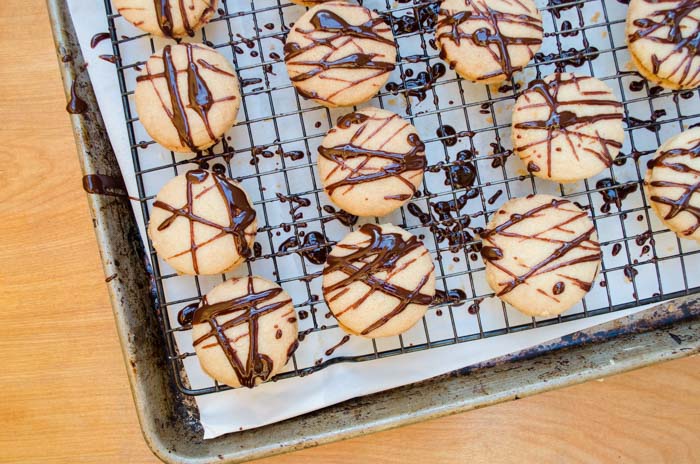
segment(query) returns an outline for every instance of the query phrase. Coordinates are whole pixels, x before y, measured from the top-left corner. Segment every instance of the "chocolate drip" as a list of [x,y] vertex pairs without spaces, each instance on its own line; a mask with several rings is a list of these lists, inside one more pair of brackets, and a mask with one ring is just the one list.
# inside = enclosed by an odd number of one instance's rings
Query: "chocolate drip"
[[[297,65],[313,68],[291,78],[292,82],[299,82],[307,80],[326,71],[334,69],[354,69],[377,70],[376,74],[358,81],[348,81],[349,86],[330,95],[325,99],[320,97],[317,92],[300,90],[298,87],[296,91],[306,98],[328,101],[337,94],[371,78],[390,72],[395,68],[395,64],[387,61],[378,61],[374,59],[383,56],[372,53],[367,53],[356,43],[354,48],[359,51],[334,60],[329,60],[330,56],[337,52],[338,47],[332,43],[338,39],[347,37],[370,40],[389,45],[395,47],[393,39],[387,38],[380,34],[379,26],[385,26],[388,32],[388,27],[382,18],[371,18],[361,25],[353,25],[332,11],[321,9],[314,14],[310,20],[313,30],[298,30],[299,33],[310,39],[310,44],[303,46],[294,42],[289,42],[284,45],[284,58],[287,65]],[[316,47],[326,47],[330,49],[324,56],[307,61],[301,60],[296,62],[295,58]],[[314,33],[323,33],[322,37],[310,37]]]
[[[407,153],[393,153],[381,150],[374,150],[355,145],[353,141],[367,126],[359,126],[357,131],[348,143],[332,147],[319,146],[318,151],[321,156],[351,171],[348,176],[325,187],[330,196],[337,188],[345,186],[349,187],[348,191],[358,184],[375,181],[386,178],[393,177],[399,179],[411,189],[411,194],[407,197],[402,194],[388,196],[384,199],[395,199],[403,201],[409,198],[417,191],[414,184],[402,176],[403,173],[413,171],[424,171],[426,164],[425,153],[425,146],[416,133],[407,134],[407,142],[411,148]],[[365,122],[371,118],[355,112],[345,116],[339,120],[339,127],[348,128],[353,123]],[[391,161],[377,170],[364,174],[360,172],[372,157],[378,157]],[[360,157],[365,159],[355,168],[346,167],[346,160]],[[383,125],[386,126],[390,120],[397,117],[395,115],[388,118],[383,118]],[[384,144],[389,143],[399,131],[390,136]]]
[[[476,45],[487,49],[495,61],[499,64],[500,70],[487,73],[481,76],[479,80],[490,79],[503,74],[509,80],[515,72],[521,70],[522,66],[513,66],[508,47],[513,46],[526,46],[533,57],[530,47],[539,47],[542,42],[542,38],[522,37],[511,37],[503,34],[500,30],[499,23],[508,23],[542,32],[543,30],[540,19],[524,13],[514,14],[494,10],[488,6],[482,11],[473,0],[465,0],[465,5],[470,6],[475,11],[460,11],[453,14],[448,10],[441,9],[439,13],[442,17],[437,24],[437,40],[446,39],[453,41],[458,47],[463,39],[467,39]],[[485,21],[490,27],[482,27],[471,33],[461,30],[460,26],[469,21]],[[445,27],[450,28],[445,32],[438,32]],[[495,46],[498,52],[493,50],[491,46]]]
[[[187,184],[186,189],[187,203],[179,208],[159,200],[155,201],[153,206],[168,211],[171,215],[158,225],[157,230],[161,231],[167,228],[179,217],[184,217],[189,221],[190,233],[190,248],[169,258],[191,253],[194,272],[199,273],[197,254],[198,249],[226,235],[232,235],[239,256],[247,256],[251,253],[246,236],[246,230],[255,220],[256,214],[244,191],[221,174],[198,169],[186,173]],[[200,216],[194,213],[194,202],[193,185],[204,183],[210,175],[213,179],[215,185],[211,188],[216,188],[225,203],[230,221],[228,225],[223,226]],[[195,241],[194,223],[202,224],[221,231],[214,236],[201,243]]]
[[497,247],[489,246],[482,246],[481,253],[485,260],[490,261],[494,261],[499,260],[503,258],[503,253],[501,249]]
[[327,356],[331,356],[335,351],[337,349],[341,346],[346,343],[350,340],[350,335],[344,335],[338,343],[333,346],[325,351],[325,355]]
[[[662,58],[653,53],[651,57],[652,65],[652,72],[658,75],[661,65],[677,53],[685,52],[683,59],[665,78],[669,78],[681,70],[681,74],[678,84],[694,83],[700,73],[700,68],[691,66],[694,59],[700,56],[700,30],[697,26],[700,18],[694,18],[690,15],[696,11],[700,16],[700,0],[693,0],[643,0],[647,3],[658,5],[665,3],[673,4],[670,9],[662,9],[654,11],[649,17],[634,20],[633,25],[640,28],[628,37],[629,43],[633,43],[639,40],[644,39],[660,44],[673,46],[672,52]],[[687,26],[682,26],[681,22],[688,17],[696,23],[694,28]],[[653,35],[658,31],[665,31],[661,37]],[[684,32],[691,32],[688,36],[684,37]]]
[[92,38],[90,42],[90,46],[92,49],[96,48],[99,44],[101,42],[106,39],[110,39],[110,33],[108,32],[103,32],[95,34]]
[[[598,135],[588,135],[577,131],[575,126],[595,123],[607,120],[622,120],[622,114],[614,111],[585,116],[580,116],[572,111],[566,110],[560,111],[561,106],[581,105],[586,106],[621,108],[622,104],[612,98],[608,99],[588,98],[562,101],[558,100],[559,90],[566,85],[574,85],[578,87],[580,82],[592,78],[588,77],[573,76],[569,79],[563,79],[563,74],[555,73],[552,80],[548,82],[540,79],[532,81],[522,96],[529,103],[529,94],[535,93],[541,96],[544,101],[543,105],[538,103],[519,108],[522,112],[526,108],[546,105],[549,110],[549,117],[545,120],[520,122],[513,125],[515,129],[530,130],[543,130],[547,132],[544,139],[535,141],[523,146],[515,147],[516,151],[523,151],[539,144],[546,143],[547,160],[546,165],[548,178],[552,175],[552,141],[560,134],[564,136],[572,148],[576,144],[571,137],[597,140],[601,147],[601,152],[588,148],[585,151],[594,155],[608,168],[612,163],[612,157],[608,147],[613,147],[619,150],[623,146],[618,141],[604,138]],[[542,169],[539,165],[537,170],[531,168],[529,172],[536,172]],[[587,92],[591,94],[600,94],[600,92]]]
[[[327,301],[332,301],[344,292],[344,288],[356,282],[361,282],[370,287],[367,293],[341,311],[334,313],[337,317],[360,306],[374,292],[379,291],[389,296],[399,300],[398,304],[390,311],[361,331],[361,335],[367,335],[384,325],[407,308],[409,304],[427,305],[431,304],[433,297],[420,292],[428,281],[432,271],[424,275],[414,290],[408,290],[376,277],[377,272],[390,272],[395,269],[400,259],[423,245],[414,235],[407,240],[397,233],[382,233],[381,228],[373,224],[365,224],[360,228],[360,232],[368,236],[368,245],[352,245],[353,252],[344,256],[329,255],[324,275],[329,275],[335,272],[341,272],[347,276],[330,286],[324,286],[324,292],[327,296]],[[328,295],[336,291],[341,291],[329,298]],[[409,266],[412,261],[404,265]]]
[[[669,181],[652,181],[650,185],[653,187],[668,188],[678,188],[684,191],[677,199],[655,195],[650,197],[652,201],[666,205],[670,207],[668,212],[664,217],[665,221],[672,219],[682,212],[686,212],[695,218],[695,224],[682,231],[682,234],[688,236],[696,232],[700,226],[700,208],[689,204],[696,194],[700,196],[700,181],[691,184]],[[680,173],[693,173],[696,177],[700,176],[700,170],[695,169],[684,163],[673,159],[679,157],[687,156],[693,159],[700,157],[700,139],[695,139],[695,144],[690,148],[677,148],[668,150],[663,152],[651,162],[650,168],[662,167],[667,168]]]
[[71,114],[81,114],[87,111],[88,107],[87,103],[77,95],[76,88],[77,80],[76,78],[71,85],[70,99],[66,107],[66,111]]
[[555,295],[559,295],[565,291],[565,283],[561,281],[559,281],[553,286],[552,293]]
[[[202,119],[208,135],[212,141],[216,140],[209,121],[209,112],[214,104],[222,101],[235,99],[235,95],[218,100],[215,100],[212,93],[201,75],[199,65],[210,71],[236,78],[233,74],[215,67],[201,58],[195,60],[193,55],[196,45],[185,43],[178,46],[184,46],[186,50],[187,64],[185,70],[178,70],[174,62],[172,46],[168,45],[163,49],[162,61],[164,69],[163,73],[151,74],[146,64],[147,73],[137,77],[137,82],[152,81],[159,78],[165,78],[167,85],[167,90],[170,98],[171,108],[169,108],[161,101],[164,110],[177,131],[180,142],[194,152],[200,151],[193,139],[191,127],[187,112],[187,108],[193,111]],[[178,72],[185,72],[187,77],[187,101],[183,101],[178,84]]]
[[604,204],[601,208],[601,213],[609,213],[613,204],[617,207],[618,211],[621,207],[623,201],[629,195],[637,190],[637,184],[620,185],[611,178],[605,178],[597,181],[595,187],[600,190],[600,194],[602,195]]
[[126,187],[122,178],[120,177],[109,176],[100,174],[90,174],[83,176],[82,181],[83,188],[87,193],[114,196],[127,196]]
[[[274,302],[268,302],[280,295],[282,289],[278,287],[256,292],[254,288],[254,278],[248,276],[247,294],[240,297],[215,303],[209,304],[204,296],[202,304],[193,311],[187,307],[177,316],[179,321],[190,322],[194,325],[202,323],[208,324],[212,330],[192,342],[195,347],[213,337],[225,355],[236,375],[241,385],[250,388],[255,387],[257,379],[264,381],[268,379],[274,368],[272,359],[259,351],[259,321],[260,317],[291,304],[291,300],[287,298]],[[226,330],[242,325],[247,325],[249,346],[248,355],[245,361],[241,360],[236,350],[232,346],[235,341],[227,337]],[[240,313],[224,323],[220,323],[217,319],[235,313]],[[288,351],[288,357],[292,354],[296,346],[293,342]]]
[[462,306],[467,297],[465,292],[458,288],[450,289],[446,291],[440,290],[436,290],[432,303],[434,305],[450,304],[456,307]]
[[[562,199],[556,199],[523,213],[512,214],[508,220],[492,229],[483,230],[481,236],[485,243],[495,244],[490,238],[497,234],[508,237],[519,237],[526,240],[533,239],[559,245],[550,255],[538,263],[530,267],[528,271],[521,275],[517,275],[496,262],[503,258],[502,254],[495,259],[486,254],[482,253],[484,259],[511,277],[510,281],[502,283],[502,287],[495,295],[500,297],[512,291],[532,277],[555,271],[565,267],[587,262],[595,262],[601,260],[601,254],[598,242],[591,238],[595,232],[595,227],[591,226],[588,230],[570,240],[559,240],[544,238],[537,235],[529,235],[508,231],[515,225],[534,217],[539,217],[541,212],[552,208],[557,209],[572,202]],[[568,224],[586,216],[586,212],[578,212],[565,210],[575,214],[551,229],[559,229]],[[581,248],[593,252],[579,257],[567,260],[563,260],[568,253],[577,248]],[[570,280],[583,289],[586,285],[590,290],[590,284],[568,276],[558,273],[559,276]],[[592,246],[587,247],[583,244],[590,242]]]
[[323,222],[328,222],[332,220],[336,219],[344,225],[350,227],[356,224],[358,220],[358,216],[354,215],[342,210],[337,210],[330,205],[324,205],[323,208],[324,212],[334,215],[333,217],[325,218],[324,217]]
[[[325,263],[331,248],[327,243],[325,236],[319,232],[313,231],[305,235],[300,247],[306,250],[298,252],[310,262],[314,264],[321,265]],[[278,251],[283,252],[287,252],[290,248],[299,247],[300,243],[298,237],[292,236],[287,239],[278,246]]]

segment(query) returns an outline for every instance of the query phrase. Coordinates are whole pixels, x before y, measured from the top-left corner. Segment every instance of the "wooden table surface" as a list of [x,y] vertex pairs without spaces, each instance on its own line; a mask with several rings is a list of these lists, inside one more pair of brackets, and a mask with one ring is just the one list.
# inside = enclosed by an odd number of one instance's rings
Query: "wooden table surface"
[[[0,131],[1,136],[0,197],[3,206],[0,227],[0,311],[3,327],[0,337],[0,462],[118,462],[156,462],[142,439],[130,395],[81,182],[81,178],[46,11],[43,0],[1,0],[0,5]],[[409,462],[700,462],[700,357],[696,356],[613,377],[467,413],[265,460],[270,464],[292,463]]]

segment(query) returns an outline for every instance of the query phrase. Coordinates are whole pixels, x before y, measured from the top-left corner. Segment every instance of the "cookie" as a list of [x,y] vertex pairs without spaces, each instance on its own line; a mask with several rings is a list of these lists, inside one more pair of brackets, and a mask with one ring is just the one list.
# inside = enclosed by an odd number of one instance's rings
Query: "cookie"
[[174,152],[197,152],[214,145],[235,122],[240,104],[240,89],[235,71],[225,57],[205,45],[183,43],[168,46],[150,57],[137,81],[134,98],[140,121],[151,137],[161,145]]
[[644,188],[648,202],[654,211],[664,224],[682,238],[692,239],[700,242],[700,128],[694,128],[685,131],[669,139],[657,150],[655,158],[648,163],[648,169],[645,177]]
[[284,48],[286,67],[292,83],[300,95],[328,107],[351,106],[371,99],[387,81],[391,72],[395,68],[396,50],[391,28],[375,13],[360,5],[337,1],[329,1],[311,8],[297,21],[288,35]]
[[296,314],[290,296],[276,284],[255,275],[227,280],[213,288],[196,307],[187,307],[179,313],[178,320],[184,326],[191,324],[193,345],[202,369],[218,382],[234,387],[244,386],[251,388],[270,379],[281,372],[298,345],[298,327]]
[[471,81],[485,84],[501,82],[511,78],[514,72],[519,71],[532,59],[541,46],[543,38],[543,29],[541,16],[532,0],[443,0],[440,7],[436,29],[436,42],[440,50],[440,57],[448,63],[450,67],[463,77]]
[[541,194],[509,200],[493,216],[486,229],[481,233],[482,243],[481,253],[486,265],[485,273],[488,284],[498,297],[525,314],[533,316],[554,316],[562,313],[581,300],[590,289],[599,269],[601,261],[601,251],[594,225],[585,212],[568,200]]
[[626,28],[627,43],[632,61],[641,75],[648,80],[670,89],[691,89],[700,86],[700,55],[698,49],[700,38],[700,3],[696,0],[631,0],[627,13]]
[[337,125],[329,131],[318,150],[318,170],[325,191],[333,202],[342,209],[356,216],[383,216],[393,211],[410,200],[421,182],[426,164],[425,148],[415,128],[395,113],[371,107],[351,113],[339,118]]
[[574,182],[594,176],[610,166],[620,150],[624,138],[622,105],[606,84],[596,78],[568,73],[555,73],[541,80],[532,81],[527,88],[518,98],[513,109],[512,124],[512,141],[514,150],[526,165],[528,171],[536,176],[562,183]]
[[157,194],[148,226],[148,234],[158,255],[180,274],[219,274],[232,269],[244,261],[249,254],[257,229],[256,213],[246,193],[238,184],[221,174],[201,169],[196,169],[171,179]]
[[217,0],[113,0],[114,7],[118,13],[135,26],[149,33],[159,36],[178,38],[186,36],[194,36],[194,33],[208,22],[216,11]]
[[323,290],[326,303],[340,325],[346,332],[368,338],[386,337],[399,334],[409,329],[423,317],[435,294],[435,281],[434,266],[429,253],[418,238],[391,224],[364,224],[359,230],[349,233],[332,249],[323,272]]

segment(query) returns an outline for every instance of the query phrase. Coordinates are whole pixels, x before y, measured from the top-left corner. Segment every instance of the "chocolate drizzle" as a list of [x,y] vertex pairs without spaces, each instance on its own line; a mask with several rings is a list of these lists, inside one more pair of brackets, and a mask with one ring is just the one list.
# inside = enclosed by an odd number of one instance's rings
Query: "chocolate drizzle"
[[[247,294],[232,299],[210,304],[205,296],[200,306],[193,310],[186,308],[177,316],[180,323],[207,324],[211,327],[208,332],[192,342],[195,347],[212,338],[216,339],[216,344],[202,346],[203,349],[219,345],[237,377],[240,384],[249,388],[254,387],[258,379],[267,381],[274,369],[273,360],[267,355],[259,351],[260,334],[259,329],[259,319],[264,316],[291,304],[291,299],[287,298],[272,302],[276,298],[284,291],[279,287],[275,287],[261,291],[256,291],[254,287],[255,277],[247,277]],[[233,345],[238,339],[231,339],[225,332],[240,325],[246,325],[249,346],[247,359],[242,360]],[[291,356],[296,346],[296,338],[288,350],[287,356]],[[235,315],[229,320],[221,324],[218,319],[230,315]],[[291,308],[283,317],[287,317],[295,311]]]
[[[363,335],[367,335],[379,328],[401,313],[411,304],[430,305],[434,297],[420,292],[431,278],[432,270],[423,276],[415,289],[409,290],[391,283],[389,277],[414,263],[415,259],[408,261],[401,266],[397,265],[398,261],[415,250],[422,247],[422,243],[413,235],[407,241],[398,233],[383,233],[379,226],[372,224],[365,224],[358,230],[368,237],[366,241],[356,244],[338,247],[354,250],[349,254],[343,256],[329,255],[324,275],[330,275],[336,272],[345,274],[344,278],[331,285],[322,287],[329,303],[336,299],[346,292],[349,285],[359,281],[370,287],[364,295],[340,311],[334,311],[335,316],[339,317],[346,312],[356,309],[374,293],[378,291],[397,299],[398,303],[386,314],[378,319],[359,333]],[[374,276],[385,271],[388,275],[386,281]],[[424,249],[423,254],[428,253]]]
[[[597,132],[590,134],[580,131],[582,127],[606,120],[622,121],[621,103],[613,98],[610,92],[580,90],[580,83],[593,78],[566,74],[556,73],[548,80],[534,80],[521,96],[527,104],[517,105],[516,112],[545,106],[550,110],[547,120],[526,121],[513,124],[514,129],[546,131],[546,135],[542,138],[514,148],[518,153],[546,143],[546,177],[552,177],[552,141],[560,135],[564,137],[574,153],[582,140],[594,140],[601,146],[599,151],[587,146],[582,150],[594,156],[607,168],[611,165],[613,158],[609,147],[619,150],[622,146],[620,142],[602,137]],[[573,107],[578,105],[592,107],[613,108],[609,111],[602,111],[586,116],[580,116],[569,110],[562,110],[561,106]],[[583,97],[590,96],[592,97],[563,101],[558,99],[560,89],[569,85],[575,85]],[[529,172],[539,172],[544,168],[531,159],[523,159],[528,163]],[[531,102],[533,95],[539,95],[542,101]],[[610,98],[592,98],[597,96]]]
[[[173,14],[173,4],[176,0],[153,0],[156,18],[159,28],[163,34],[168,37],[173,37],[177,36],[173,32],[175,28],[175,24]],[[194,10],[194,1],[191,6],[185,5],[185,0],[177,0],[179,12],[182,19],[183,28],[188,36],[194,36],[195,30],[199,24],[191,25],[188,18],[187,13],[187,9]],[[207,6],[202,13],[200,23],[205,21],[213,11],[211,4],[207,4]]]
[[[244,257],[250,254],[246,231],[249,226],[255,222],[256,214],[244,191],[221,174],[198,169],[186,173],[187,184],[186,189],[187,204],[177,207],[158,200],[154,201],[154,208],[160,208],[172,214],[157,226],[158,232],[167,229],[178,217],[184,217],[189,221],[190,237],[190,248],[167,258],[173,258],[191,253],[194,272],[199,273],[197,251],[204,246],[227,235],[231,235],[239,255]],[[194,213],[194,201],[204,193],[214,188],[217,190],[226,206],[230,221],[228,225],[222,225],[200,216]],[[195,222],[219,230],[219,233],[198,244],[195,235]],[[195,196],[193,192],[193,185],[204,183],[210,176],[213,181],[213,186],[207,188]]]
[[77,82],[77,78],[71,83],[70,99],[66,107],[66,111],[71,114],[82,114],[88,110],[88,105],[83,99],[78,96],[76,89]]
[[[325,189],[331,196],[339,187],[347,187],[343,193],[347,193],[356,185],[380,180],[385,178],[394,177],[402,181],[410,190],[410,194],[385,195],[385,199],[408,200],[416,191],[416,186],[402,174],[414,171],[423,172],[426,166],[425,151],[425,146],[416,133],[410,132],[406,137],[410,150],[406,153],[398,153],[390,152],[379,149],[369,149],[364,147],[362,142],[358,142],[358,138],[363,134],[367,127],[366,123],[371,120],[379,122],[379,127],[364,140],[381,133],[392,121],[401,118],[394,114],[388,117],[372,117],[362,113],[351,113],[339,119],[338,126],[343,129],[348,129],[354,124],[359,126],[347,143],[332,147],[320,146],[318,150],[321,156],[336,164],[324,180],[329,179],[338,169],[342,171],[346,170],[350,173],[341,180],[325,185]],[[389,143],[399,134],[410,125],[406,123],[398,129],[393,131],[386,140],[382,143],[382,147]],[[370,168],[366,166],[372,158],[381,158],[389,162],[378,168]],[[354,167],[350,167],[347,161],[356,159],[362,160]]]
[[[680,189],[684,192],[677,198],[670,198],[666,196],[654,195],[650,197],[651,201],[665,205],[669,207],[668,212],[663,216],[666,221],[674,218],[684,211],[694,217],[695,223],[681,232],[684,235],[689,236],[694,234],[700,227],[700,208],[691,204],[691,199],[700,197],[700,180],[694,183],[686,183],[674,181],[655,180],[650,183],[650,187]],[[661,152],[651,163],[650,169],[661,167],[683,174],[693,174],[697,180],[700,175],[700,171],[682,162],[682,157],[690,157],[691,161],[700,157],[700,138],[696,138],[690,143],[695,143],[689,148],[674,148]]]
[[90,42],[90,46],[92,49],[96,48],[99,44],[102,41],[110,38],[110,33],[108,32],[102,32],[96,34],[92,37]]
[[126,187],[122,178],[118,177],[99,174],[90,174],[83,176],[82,181],[83,188],[87,193],[104,195],[125,197],[127,196]]
[[[683,58],[678,65],[660,78],[670,79],[680,71],[680,75],[677,81],[679,85],[693,87],[699,83],[700,69],[698,65],[692,66],[694,60],[700,56],[700,0],[640,0],[655,5],[670,4],[669,8],[656,10],[647,17],[633,20],[633,25],[640,29],[627,36],[630,44],[642,40],[646,40],[671,47],[671,51],[666,56],[651,55],[652,73],[658,75],[661,67],[668,59],[677,54],[684,53]],[[686,18],[688,23],[695,22],[694,28],[689,24],[681,24]]]
[[[321,96],[315,91],[296,89],[303,97],[329,102],[339,94],[350,90],[358,84],[390,72],[395,68],[395,63],[384,60],[385,55],[366,52],[355,39],[368,40],[395,47],[393,39],[383,35],[392,31],[381,17],[372,17],[370,11],[361,6],[353,5],[346,5],[347,8],[362,8],[370,19],[359,25],[349,24],[345,19],[330,10],[320,9],[310,18],[311,30],[295,30],[310,41],[309,45],[303,46],[295,42],[287,42],[284,46],[285,63],[289,66],[301,66],[305,71],[291,74],[291,82],[298,83],[315,77],[324,78],[326,72],[335,69],[350,69],[371,71],[359,80],[343,80],[336,75],[331,79],[348,84],[327,95]],[[307,60],[302,60],[302,55],[311,50],[322,47],[330,49],[323,56]],[[353,52],[334,59],[331,58],[347,45]]]
[[[523,66],[514,66],[511,60],[510,48],[517,46],[526,46],[531,59],[534,55],[534,50],[538,49],[542,42],[541,34],[543,30],[541,18],[524,13],[515,14],[494,10],[484,1],[482,6],[476,0],[465,0],[466,11],[452,11],[443,9],[439,11],[440,17],[437,24],[436,37],[438,43],[447,40],[454,42],[459,48],[462,38],[471,41],[474,45],[486,48],[499,66],[498,70],[484,73],[476,80],[486,80],[502,76],[506,79],[510,79],[514,72],[521,70]],[[515,27],[531,29],[538,32],[539,37],[513,37],[503,34],[501,28],[503,23],[511,24]],[[461,26],[470,21],[487,23],[489,27],[482,27],[472,32],[465,32]],[[523,9],[529,12],[529,7]],[[517,4],[524,7],[521,2]],[[451,62],[450,67],[455,67]],[[443,59],[445,54],[441,53]]]
[[[562,269],[578,264],[588,262],[596,262],[601,259],[600,244],[592,238],[595,233],[595,228],[592,224],[587,230],[569,239],[558,239],[542,237],[545,232],[552,230],[573,234],[574,232],[567,226],[576,221],[586,217],[586,212],[567,209],[563,207],[572,203],[568,200],[560,199],[555,199],[540,205],[524,213],[516,213],[511,215],[509,219],[492,229],[486,229],[480,234],[484,244],[482,251],[482,255],[485,261],[491,264],[511,278],[507,281],[498,283],[500,288],[495,295],[500,297],[511,292],[519,286],[528,283],[528,279],[548,273],[555,273],[559,277],[567,280],[585,291],[590,290],[591,284],[563,273]],[[496,242],[497,236],[512,238],[519,238],[525,241],[533,240],[558,245],[551,254],[536,264],[528,266],[528,270],[522,274],[518,275],[497,261],[503,260],[503,253],[494,254],[489,251],[483,252],[499,246]],[[566,217],[546,231],[533,234],[526,234],[513,231],[513,227],[530,219],[541,217],[544,211],[553,209],[567,213]],[[566,259],[567,255],[576,249],[581,249],[586,252],[582,256]],[[554,295],[558,295],[564,291],[564,282],[559,283],[552,290]],[[541,289],[537,289],[541,293],[558,302],[557,298]]]
[[[200,66],[209,71],[236,78],[234,74],[210,64],[202,58],[194,58],[194,50],[209,51],[188,42],[174,46],[168,45],[162,51],[163,72],[154,74],[150,71],[148,63],[146,63],[146,73],[137,77],[137,82],[151,81],[157,94],[154,79],[165,78],[170,102],[170,108],[160,96],[163,109],[177,131],[180,142],[194,152],[201,150],[193,139],[192,130],[187,110],[192,110],[200,117],[203,122],[211,142],[217,139],[211,127],[209,119],[209,113],[214,104],[224,101],[236,100],[237,96],[233,95],[219,99],[214,99],[213,95],[201,73]],[[185,70],[177,69],[173,56],[174,47],[184,47],[186,54],[187,62]],[[180,72],[185,72],[187,77],[187,100],[184,102],[178,83],[178,76]]]

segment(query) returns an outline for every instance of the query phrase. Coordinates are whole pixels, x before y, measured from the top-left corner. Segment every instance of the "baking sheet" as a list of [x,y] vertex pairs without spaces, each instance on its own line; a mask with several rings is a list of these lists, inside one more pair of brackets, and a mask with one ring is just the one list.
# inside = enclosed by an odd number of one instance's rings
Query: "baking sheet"
[[[206,438],[271,423],[348,399],[416,381],[519,350],[644,309],[637,308],[444,347],[359,363],[338,363],[307,376],[282,380],[251,389],[238,389],[195,397]],[[238,53],[230,46],[218,50],[236,62],[244,79],[259,78],[278,90],[269,94],[252,86],[243,88],[247,111],[238,117],[256,123],[240,124],[229,131],[229,145],[244,151],[235,155],[229,165],[234,176],[239,177],[255,201],[261,226],[270,232],[261,241],[263,256],[274,253],[289,235],[281,225],[294,222],[287,203],[273,201],[278,192],[285,196],[314,189],[315,148],[336,116],[348,111],[317,109],[313,103],[302,101],[304,124],[299,121],[297,102],[281,63],[273,64],[272,73],[264,73],[258,63],[273,53],[281,54],[282,42],[274,38],[258,41],[259,57]],[[649,230],[664,230],[662,224],[644,212],[639,188],[624,201],[624,209],[638,212],[622,220],[616,214],[596,220],[601,241],[612,244],[603,250],[606,268],[621,268],[606,275],[604,288],[597,281],[586,300],[586,311],[699,285],[699,275],[689,274],[690,283],[678,278],[681,266],[698,269],[698,255],[691,255],[682,263],[677,260],[662,261],[659,281],[659,262],[650,262],[650,254],[634,241],[618,241]],[[69,6],[101,111],[130,194],[138,197],[134,160],[138,161],[142,176],[146,196],[152,196],[176,171],[158,168],[192,156],[174,155],[157,145],[145,143],[133,158],[115,66],[98,56],[113,53],[109,40],[90,48],[92,35],[108,30],[102,3],[69,0]],[[498,132],[484,131],[449,148],[435,138],[438,127],[450,124],[459,131],[467,129],[462,103],[504,97],[485,112],[478,105],[468,110],[470,131],[508,123],[513,93],[467,83],[459,84],[450,71],[440,80],[449,81],[424,100],[411,99],[413,120],[426,144],[430,164],[454,158],[459,150],[472,148],[483,154],[492,153],[496,134],[507,147],[509,135],[505,127]],[[319,278],[301,286],[298,278],[321,270],[296,253],[257,260],[227,276],[252,273],[281,282],[298,306],[312,316],[299,321],[301,331],[326,323],[327,329],[307,334],[296,355],[297,367],[305,367],[330,358],[324,353],[344,337],[322,304],[313,304],[312,297],[321,295]],[[401,337],[377,340],[378,351],[425,343],[425,327],[433,341],[503,329],[506,315],[511,326],[530,323],[530,319],[509,308],[504,311],[496,298],[482,300],[479,320],[464,307],[430,309],[425,321]],[[463,250],[453,253],[433,241],[431,233],[412,215],[401,211],[382,219],[383,222],[405,223],[414,234],[425,234],[427,247],[442,259],[437,263],[440,289],[461,289],[471,298],[490,293],[480,271],[468,272],[483,266],[472,262]],[[495,210],[508,197],[531,193],[534,184],[539,192],[562,194],[558,185],[537,180],[504,183],[504,179],[525,171],[519,160],[509,157],[503,168],[493,169],[490,159],[477,163],[482,201],[468,202],[461,214]],[[124,64],[139,62],[170,41],[147,37],[120,17],[115,20],[119,37],[141,37],[119,45]],[[197,296],[197,283],[191,276],[163,279],[163,291],[168,304],[167,311],[172,325],[177,327],[176,312]],[[616,75],[627,62],[623,50],[618,64],[611,54],[592,60],[591,65],[571,70],[603,77]],[[301,150],[309,154],[298,162],[280,156],[258,157],[258,164],[250,164],[254,156],[246,147],[270,145],[278,135],[284,151]],[[697,250],[697,245],[688,241],[679,242],[672,233],[654,235],[656,256]],[[255,0],[257,24],[270,24],[279,31],[278,1]],[[212,382],[201,370],[195,356],[183,360],[191,388],[211,387]],[[332,357],[371,353],[375,349],[369,341],[354,337],[334,351]],[[660,108],[667,108],[665,117],[672,118],[677,111],[671,97],[654,108],[631,104],[626,109],[643,121]],[[323,228],[329,240],[339,240],[350,229],[339,222],[310,221],[306,232]],[[442,172],[426,174],[425,186],[446,200],[454,198]],[[226,20],[206,26],[206,39],[214,43],[229,42]],[[655,133],[644,129],[631,133],[637,149],[654,149],[658,144]],[[255,25],[246,15],[228,20],[243,38],[256,36]],[[370,102],[407,116],[407,102],[399,95]],[[637,164],[630,162],[613,168],[618,183],[638,179]],[[401,55],[423,54],[420,35],[399,41]],[[610,48],[608,26],[589,34],[588,40],[601,50]],[[591,2],[580,9],[587,21],[600,21],[600,2]],[[599,194],[581,195],[575,201],[591,205],[598,216],[604,201]],[[633,284],[625,275],[623,267],[628,264],[627,251],[640,261]],[[175,333],[180,353],[192,352],[189,332]],[[310,195],[307,213],[328,204],[323,193]],[[290,5],[283,8],[283,17],[288,24],[303,12],[303,8]],[[607,1],[609,18],[624,18],[624,5]],[[544,18],[546,32],[572,12],[578,22],[576,8],[553,20],[546,11]],[[197,279],[203,294],[222,280],[221,276]],[[681,130],[678,124],[663,124],[659,132],[663,139]],[[251,10],[249,3],[228,1],[228,12]],[[126,90],[133,90],[137,69],[125,70]],[[592,187],[581,183],[566,187],[566,195],[585,191]],[[133,202],[139,227],[145,238],[144,222],[139,202]],[[150,140],[138,122],[134,124],[137,142]],[[617,95],[629,101],[626,86],[617,86],[610,84]],[[534,69],[527,69],[518,79],[525,82],[535,77]],[[613,255],[612,243],[622,243],[626,252]],[[545,39],[543,53],[553,53],[552,39]],[[283,163],[292,170],[287,177],[275,170]],[[486,217],[474,216],[472,227],[483,226]],[[616,41],[623,44],[622,28],[614,27]],[[413,201],[423,211],[431,208],[423,199]],[[385,9],[384,2],[366,1],[365,5]],[[161,274],[172,274],[170,267],[160,262]],[[580,304],[565,314],[581,313],[585,308]],[[312,137],[308,145],[301,139],[301,131]],[[399,67],[389,81],[400,82]],[[581,35],[570,40],[580,50]],[[177,169],[180,174],[194,165],[184,164]],[[622,153],[629,153],[632,147],[627,139]],[[201,35],[189,40],[202,41]]]

